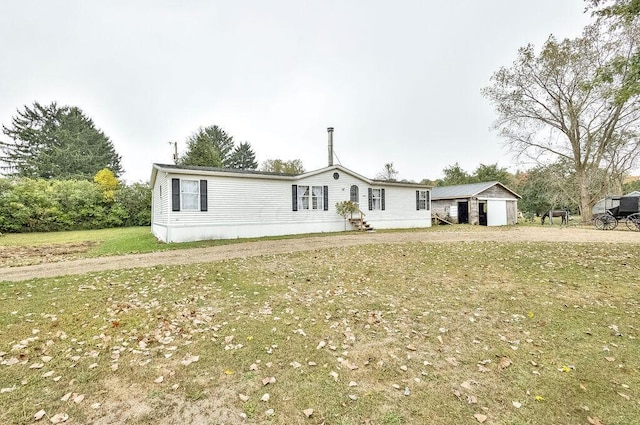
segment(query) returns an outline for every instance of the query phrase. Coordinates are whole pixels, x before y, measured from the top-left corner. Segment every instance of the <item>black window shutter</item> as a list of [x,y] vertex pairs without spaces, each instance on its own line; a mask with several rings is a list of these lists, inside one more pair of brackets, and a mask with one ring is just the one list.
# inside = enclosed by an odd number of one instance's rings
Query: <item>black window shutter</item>
[[292,185],[292,211],[296,211],[298,210],[297,193],[297,185]]
[[323,186],[323,197],[324,211],[328,211],[329,207],[328,200],[328,186]]
[[200,180],[200,210],[206,212],[208,209],[208,201],[207,184],[207,180]]
[[426,209],[429,210],[430,210],[430,191],[426,191]]
[[419,190],[416,190],[416,210],[418,210],[420,209],[420,205],[419,203],[420,199]]
[[381,189],[381,209],[384,210],[385,210],[385,189]]
[[180,211],[180,180],[176,178],[172,178],[172,211]]
[[372,188],[368,188],[368,210],[370,210],[370,212],[373,208],[373,197]]

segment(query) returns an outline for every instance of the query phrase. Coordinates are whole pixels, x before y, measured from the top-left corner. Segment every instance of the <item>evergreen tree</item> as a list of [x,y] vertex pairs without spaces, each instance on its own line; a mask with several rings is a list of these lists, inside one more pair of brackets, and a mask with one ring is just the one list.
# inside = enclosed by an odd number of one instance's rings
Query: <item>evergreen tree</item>
[[194,166],[223,167],[229,167],[230,156],[234,147],[233,137],[229,135],[218,126],[214,125],[213,126],[201,127],[187,139],[187,151],[179,162],[181,165]]
[[23,111],[19,110],[9,126],[3,126],[2,130],[5,135],[11,138],[12,142],[0,142],[0,160],[4,165],[0,168],[10,175],[35,178],[82,179],[91,180],[98,171],[107,167],[117,176],[122,173],[121,160],[109,138],[100,130],[96,128],[92,120],[86,116],[79,108],[67,106],[60,107],[54,102],[46,107],[35,101],[32,107],[25,106]]
[[235,147],[233,151],[229,157],[228,166],[229,168],[250,170],[254,170],[258,167],[258,163],[256,161],[255,154],[251,147],[250,143],[246,142],[242,142],[237,146]]

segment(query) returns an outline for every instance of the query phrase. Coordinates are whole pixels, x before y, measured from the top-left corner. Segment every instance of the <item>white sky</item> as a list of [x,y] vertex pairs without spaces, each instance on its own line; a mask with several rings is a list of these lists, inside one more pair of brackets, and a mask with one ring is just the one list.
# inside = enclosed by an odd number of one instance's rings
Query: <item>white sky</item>
[[480,95],[480,89],[488,85],[492,73],[514,61],[518,48],[530,42],[539,47],[551,33],[559,38],[576,37],[590,20],[582,0],[495,0],[423,1],[341,0],[132,1],[0,0],[0,123],[9,124],[17,109],[35,102],[78,106],[110,137],[120,155],[128,182],[149,180],[152,162],[172,163],[172,140],[184,151],[186,138],[200,126],[219,125],[237,140],[250,142],[259,162],[269,159],[301,159],[307,171],[327,166],[327,127],[334,126],[334,149],[342,165],[371,179],[389,162],[393,162],[400,179],[416,180],[442,177],[442,169],[457,162],[469,172],[479,165],[496,163],[513,171],[518,168],[490,126],[495,118],[492,105]]

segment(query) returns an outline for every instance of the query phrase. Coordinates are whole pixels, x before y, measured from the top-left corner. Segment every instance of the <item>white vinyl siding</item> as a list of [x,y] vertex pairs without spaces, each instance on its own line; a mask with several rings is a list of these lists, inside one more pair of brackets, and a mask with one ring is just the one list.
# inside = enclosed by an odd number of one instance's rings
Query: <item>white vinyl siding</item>
[[[385,188],[386,210],[369,211],[367,207],[368,187],[372,183],[338,168],[339,179],[332,178],[336,168],[298,178],[277,177],[239,173],[197,173],[192,170],[183,171],[159,168],[154,183],[154,202],[163,208],[163,222],[158,222],[158,214],[154,218],[153,233],[165,242],[181,242],[208,239],[226,239],[307,233],[338,232],[353,229],[337,212],[334,206],[339,202],[351,199],[351,186],[359,186],[360,190],[355,193],[368,222],[375,228],[429,227],[431,223],[430,214],[416,210],[416,187],[390,187],[378,185],[379,195]],[[195,209],[172,211],[171,200],[171,179],[197,182],[203,179],[207,180],[206,194],[208,201],[208,211],[198,210],[199,198],[192,203]],[[309,205],[305,208],[300,208],[300,204],[306,191]],[[159,190],[159,184],[163,184],[163,198],[160,203]],[[193,194],[201,188],[193,184]],[[295,192],[292,206],[292,185]]]

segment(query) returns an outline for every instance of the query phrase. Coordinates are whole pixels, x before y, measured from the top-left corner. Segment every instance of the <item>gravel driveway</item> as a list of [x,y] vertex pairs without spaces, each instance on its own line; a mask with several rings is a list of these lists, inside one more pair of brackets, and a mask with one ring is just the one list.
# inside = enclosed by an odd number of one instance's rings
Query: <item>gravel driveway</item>
[[458,227],[447,226],[430,231],[417,231],[382,233],[349,233],[327,236],[321,236],[281,240],[268,240],[211,247],[168,251],[120,256],[108,256],[16,267],[0,267],[0,281],[17,281],[38,278],[81,274],[89,272],[169,265],[189,264],[255,256],[306,251],[336,247],[343,247],[372,244],[417,242],[422,243],[432,243],[474,241],[519,242],[580,242],[597,244],[604,243],[621,243],[640,244],[640,232],[618,230],[610,231],[601,231],[590,228],[574,227],[539,227],[475,228],[471,231],[462,230]]

